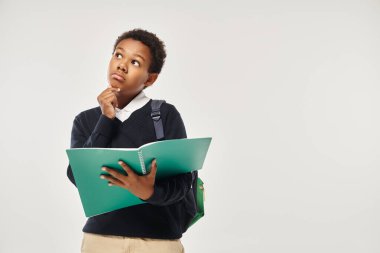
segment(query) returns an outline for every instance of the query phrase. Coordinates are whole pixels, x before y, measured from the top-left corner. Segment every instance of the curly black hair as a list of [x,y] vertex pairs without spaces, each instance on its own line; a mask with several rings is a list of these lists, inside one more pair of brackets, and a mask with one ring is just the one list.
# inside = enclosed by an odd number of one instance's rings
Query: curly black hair
[[141,42],[149,47],[151,56],[151,62],[150,66],[148,70],[149,73],[160,73],[165,61],[166,56],[165,45],[155,34],[142,29],[137,28],[132,30],[125,32],[117,38],[113,48],[113,55],[117,45],[122,40],[130,38]]

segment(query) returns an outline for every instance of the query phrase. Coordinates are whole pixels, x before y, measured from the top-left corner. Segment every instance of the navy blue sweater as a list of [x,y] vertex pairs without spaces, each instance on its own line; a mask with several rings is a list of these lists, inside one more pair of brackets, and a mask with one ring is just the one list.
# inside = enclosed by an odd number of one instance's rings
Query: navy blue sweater
[[[186,230],[186,223],[195,213],[195,204],[193,195],[190,190],[192,180],[191,173],[187,173],[163,179],[156,179],[153,195],[143,204],[125,208],[88,218],[82,232],[109,235],[163,239],[179,239]],[[82,112],[75,117],[71,135],[71,148],[95,147],[112,148],[136,148],[147,143],[157,141],[155,133],[153,121],[150,115],[152,99],[147,104],[132,113],[128,119],[122,122],[116,118],[110,119],[102,114],[99,106]],[[163,103],[161,107],[161,115],[163,123],[165,139],[174,139],[187,138],[185,127],[180,114],[174,106],[168,103]],[[70,164],[67,169],[67,176],[75,186],[75,181]]]

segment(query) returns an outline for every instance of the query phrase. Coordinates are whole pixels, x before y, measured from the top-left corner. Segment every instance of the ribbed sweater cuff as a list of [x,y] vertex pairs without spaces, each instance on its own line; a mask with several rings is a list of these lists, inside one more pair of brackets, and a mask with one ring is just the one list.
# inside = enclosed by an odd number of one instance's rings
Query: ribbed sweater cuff
[[164,193],[162,188],[155,185],[154,187],[154,191],[152,195],[148,199],[144,200],[146,202],[150,204],[157,205],[163,204],[162,197]]

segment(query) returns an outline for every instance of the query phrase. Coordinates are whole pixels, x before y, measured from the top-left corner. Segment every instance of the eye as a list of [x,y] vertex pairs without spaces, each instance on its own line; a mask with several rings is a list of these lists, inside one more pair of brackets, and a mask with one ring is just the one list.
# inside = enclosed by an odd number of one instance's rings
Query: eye
[[135,65],[137,66],[140,66],[140,63],[136,60],[132,60],[132,63],[135,62],[139,65]]
[[[116,58],[121,59],[122,58],[122,55],[119,53],[115,53]],[[121,57],[117,57],[120,56],[121,56]]]

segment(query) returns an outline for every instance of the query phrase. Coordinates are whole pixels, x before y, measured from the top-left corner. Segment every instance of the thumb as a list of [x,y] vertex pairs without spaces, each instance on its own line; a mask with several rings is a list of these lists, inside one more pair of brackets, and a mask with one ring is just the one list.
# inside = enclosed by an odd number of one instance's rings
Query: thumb
[[118,101],[116,97],[117,96],[115,96],[112,101],[111,103],[114,108],[118,108]]
[[157,162],[155,158],[152,162],[150,174],[149,172],[149,176],[155,178],[157,170]]

